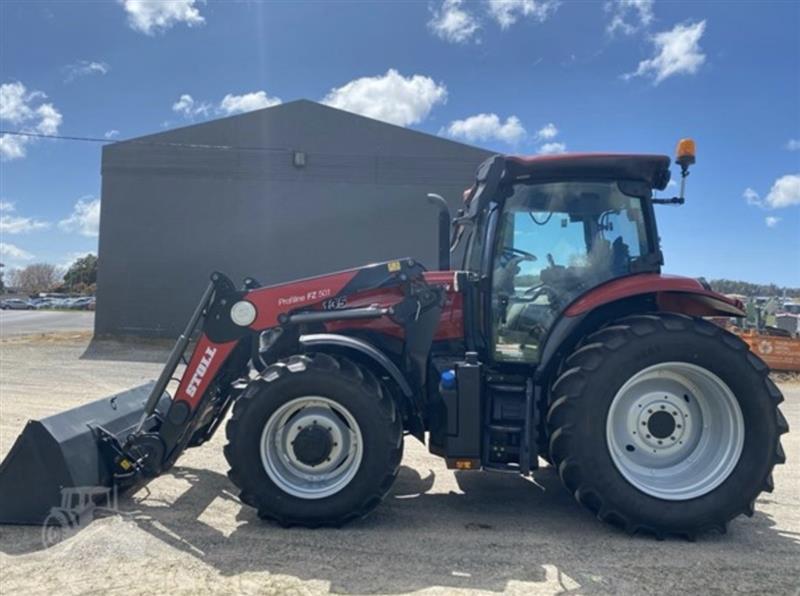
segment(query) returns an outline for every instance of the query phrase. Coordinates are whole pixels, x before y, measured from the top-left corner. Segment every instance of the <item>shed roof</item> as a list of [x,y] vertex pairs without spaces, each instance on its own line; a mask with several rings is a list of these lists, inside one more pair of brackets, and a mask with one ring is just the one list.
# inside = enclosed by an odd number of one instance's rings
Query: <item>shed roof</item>
[[297,151],[306,152],[308,167],[303,169],[303,176],[328,182],[336,181],[426,184],[432,181],[470,183],[464,177],[464,166],[475,167],[492,153],[486,150],[348,112],[307,100],[298,100],[259,110],[204,122],[107,145],[103,151],[103,173],[143,171],[154,173],[249,178],[294,179],[300,171],[292,166],[292,154]]

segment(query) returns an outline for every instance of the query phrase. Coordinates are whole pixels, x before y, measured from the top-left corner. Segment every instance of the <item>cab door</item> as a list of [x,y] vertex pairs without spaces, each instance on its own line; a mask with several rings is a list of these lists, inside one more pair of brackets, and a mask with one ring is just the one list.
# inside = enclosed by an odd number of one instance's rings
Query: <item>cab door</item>
[[542,342],[562,307],[559,292],[542,279],[543,272],[581,261],[586,256],[586,230],[582,221],[571,221],[567,213],[543,208],[531,210],[527,205],[514,203],[513,196],[507,203],[499,219],[491,273],[491,337],[493,358],[499,361],[537,363]]

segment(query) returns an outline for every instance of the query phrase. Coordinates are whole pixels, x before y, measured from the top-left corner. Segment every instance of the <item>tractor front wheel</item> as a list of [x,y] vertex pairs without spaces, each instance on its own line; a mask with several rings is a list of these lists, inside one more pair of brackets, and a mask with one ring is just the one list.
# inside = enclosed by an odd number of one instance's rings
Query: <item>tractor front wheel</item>
[[243,502],[256,508],[260,517],[274,520],[283,525],[338,526],[367,514],[382,500],[394,481],[402,458],[403,438],[401,419],[391,395],[373,373],[349,360],[320,353],[309,356],[295,356],[270,366],[245,390],[236,403],[226,431],[229,442],[224,451],[231,468],[228,476],[241,490],[240,497]]
[[709,528],[724,532],[729,521],[741,513],[752,515],[756,498],[763,490],[772,491],[772,468],[785,459],[778,437],[789,429],[777,406],[783,398],[768,376],[768,369],[739,338],[706,321],[674,314],[636,315],[618,321],[589,336],[569,358],[553,388],[553,400],[547,416],[550,455],[563,482],[577,500],[602,519],[632,532],[643,530],[659,537],[672,533],[692,538]]

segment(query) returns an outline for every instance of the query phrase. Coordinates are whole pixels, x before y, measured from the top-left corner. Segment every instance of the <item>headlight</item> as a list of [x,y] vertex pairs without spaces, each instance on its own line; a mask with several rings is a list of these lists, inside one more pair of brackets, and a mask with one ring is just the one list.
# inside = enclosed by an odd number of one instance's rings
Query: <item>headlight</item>
[[232,306],[230,313],[231,318],[234,323],[239,326],[246,327],[252,324],[256,318],[257,312],[255,307],[252,303],[243,300],[236,303]]

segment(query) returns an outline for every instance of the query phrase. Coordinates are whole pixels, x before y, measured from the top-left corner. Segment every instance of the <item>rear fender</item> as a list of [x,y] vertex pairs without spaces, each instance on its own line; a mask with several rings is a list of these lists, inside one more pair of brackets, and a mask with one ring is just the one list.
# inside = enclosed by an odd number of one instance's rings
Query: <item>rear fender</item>
[[745,316],[741,302],[727,297],[712,290],[706,283],[692,278],[671,276],[654,273],[646,273],[619,278],[596,287],[583,294],[569,305],[565,312],[566,316],[573,317],[585,314],[601,306],[620,300],[638,296],[654,295],[660,309],[672,312],[696,316]]
[[702,282],[695,279],[657,274],[639,274],[614,280],[592,289],[578,298],[569,305],[553,326],[544,344],[536,376],[539,382],[546,384],[546,379],[557,373],[559,363],[568,356],[582,338],[611,321],[629,315],[661,311],[697,316],[741,317],[745,315],[740,302],[715,292]]
[[366,365],[381,376],[387,376],[393,380],[400,394],[403,408],[407,414],[409,430],[418,439],[423,440],[424,426],[422,420],[422,405],[406,377],[400,369],[387,355],[370,343],[361,339],[343,335],[335,334],[319,333],[300,336],[298,342],[304,348],[310,351],[319,351],[346,355],[361,363]]

